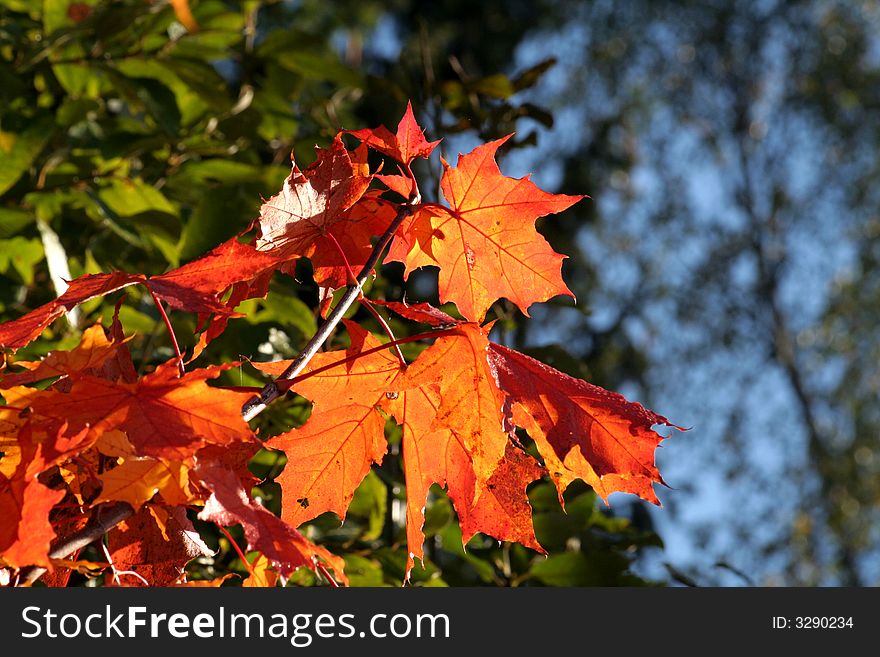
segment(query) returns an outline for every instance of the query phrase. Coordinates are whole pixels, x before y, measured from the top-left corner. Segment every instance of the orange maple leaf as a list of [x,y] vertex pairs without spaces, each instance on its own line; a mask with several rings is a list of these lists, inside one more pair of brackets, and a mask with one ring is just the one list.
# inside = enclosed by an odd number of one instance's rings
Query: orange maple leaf
[[30,420],[20,427],[17,437],[20,456],[10,477],[0,472],[0,517],[4,518],[0,525],[0,554],[7,565],[18,568],[31,565],[53,569],[48,555],[51,543],[56,534],[49,520],[49,512],[65,497],[66,491],[51,489],[37,479],[38,475],[87,447],[86,430],[70,433],[66,424],[55,422],[46,427],[35,427]]
[[[544,470],[531,458],[513,447],[504,428],[503,393],[497,388],[487,357],[488,342],[484,330],[472,324],[441,338],[404,371],[396,358],[376,338],[356,324],[346,322],[352,344],[347,350],[317,354],[293,389],[314,403],[312,414],[304,426],[268,440],[267,446],[287,452],[288,462],[276,481],[281,485],[284,503],[281,517],[294,526],[330,510],[343,519],[355,491],[373,463],[380,463],[386,451],[383,419],[377,412],[378,407],[394,417],[402,428],[407,497],[408,574],[415,558],[422,558],[424,506],[431,484],[445,485],[461,520],[464,542],[480,531],[502,540],[514,540],[541,551],[532,529],[530,507],[524,490],[530,482],[540,477]],[[286,361],[254,364],[262,371],[277,374],[287,366]]]
[[471,461],[476,478],[476,486],[482,488],[495,471],[505,452],[508,438],[503,411],[505,398],[495,379],[487,358],[489,342],[486,331],[475,324],[463,324],[447,336],[440,337],[408,367],[406,381],[400,388],[428,388],[434,386],[439,394],[439,401],[431,427],[450,430],[461,442]]
[[496,151],[509,137],[477,147],[469,154],[459,156],[457,167],[451,167],[445,160],[441,188],[451,207],[425,206],[404,225],[386,259],[404,262],[407,274],[416,268],[431,264],[439,267],[439,292],[441,302],[453,301],[463,316],[473,321],[482,321],[492,303],[503,297],[510,299],[528,316],[528,306],[560,294],[574,296],[561,278],[561,264],[565,257],[554,252],[546,241],[535,229],[535,221],[538,217],[563,211],[585,197],[550,194],[541,190],[527,178],[517,179],[503,176],[495,160]]
[[250,566],[250,575],[242,583],[242,587],[247,588],[270,588],[275,586],[278,580],[278,574],[273,570],[271,561],[260,553]]
[[7,372],[0,375],[0,389],[23,385],[27,385],[49,378],[66,376],[100,368],[109,360],[115,358],[121,342],[108,339],[101,325],[97,324],[84,330],[80,342],[75,348],[66,351],[62,350],[51,352],[41,360],[36,362],[20,361],[14,363],[27,371],[17,373]]
[[[313,402],[312,414],[304,426],[276,436],[265,443],[269,447],[285,451],[289,455],[288,464],[276,480],[282,487],[284,503],[281,517],[295,527],[329,510],[343,518],[356,488],[367,474],[372,463],[380,463],[387,449],[384,433],[384,420],[377,410],[377,405],[386,392],[395,389],[395,380],[401,373],[400,363],[388,352],[376,352],[367,357],[358,359],[313,375],[295,384],[296,392]],[[356,324],[345,322],[352,340],[351,345],[345,352],[335,351],[316,355],[310,362],[304,375],[357,355],[380,343]],[[281,361],[273,363],[255,363],[258,368],[270,374],[279,374],[290,362]]]
[[34,478],[26,479],[22,477],[11,479],[0,473],[0,516],[3,520],[0,524],[0,560],[8,566],[19,568],[31,565],[52,568],[48,555],[51,543],[55,537],[55,532],[49,521],[49,512],[65,495],[65,491],[50,489]]
[[478,486],[472,457],[460,436],[448,428],[436,426],[435,420],[443,399],[435,386],[424,386],[399,393],[397,397],[383,401],[382,405],[401,424],[406,494],[406,530],[408,549],[406,572],[407,578],[416,559],[423,559],[425,505],[430,486],[435,483],[445,487],[459,517],[463,544],[479,531],[501,540],[515,541],[538,551],[544,552],[534,535],[531,517],[531,509],[526,493],[527,486],[544,474],[543,468],[532,458],[508,442],[505,446],[505,455],[485,484]]
[[120,464],[98,476],[103,485],[100,495],[94,500],[93,504],[110,501],[120,501],[127,502],[136,510],[157,494],[161,494],[163,502],[170,505],[183,505],[196,501],[197,497],[190,488],[189,479],[189,464],[179,461],[167,461],[145,457],[130,456]]

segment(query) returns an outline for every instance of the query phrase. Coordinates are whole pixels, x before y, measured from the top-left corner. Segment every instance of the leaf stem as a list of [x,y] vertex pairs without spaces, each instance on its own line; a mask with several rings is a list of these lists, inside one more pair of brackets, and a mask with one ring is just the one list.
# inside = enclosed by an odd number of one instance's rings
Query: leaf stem
[[174,331],[169,318],[160,300],[154,292],[148,287],[151,296],[167,328],[178,363],[179,376],[182,377],[185,375],[185,367],[183,363],[183,357]]
[[339,585],[336,581],[332,576],[326,567],[320,562],[316,562],[316,567],[319,572],[325,577],[332,588],[339,588]]
[[374,247],[368,259],[354,283],[348,285],[345,293],[340,301],[294,361],[276,380],[266,385],[259,394],[244,404],[241,411],[243,419],[247,422],[254,418],[282,394],[277,381],[293,380],[304,368],[328,338],[349,308],[362,293],[362,289],[378,262],[382,253],[406,217],[412,213],[414,206],[408,203],[400,207],[394,219]]
[[[362,293],[358,299],[359,304],[366,309],[380,324],[392,341],[396,339],[390,327],[385,320],[376,310],[370,301]],[[357,277],[353,271],[345,253],[335,236],[331,233],[325,234],[331,241],[341,257],[347,273],[349,284],[357,284]],[[407,363],[398,345],[393,345],[402,367],[406,367]]]
[[237,554],[250,575],[253,576],[254,572],[252,566],[248,561],[245,554],[226,528],[219,524],[217,524],[218,529],[222,532],[231,544]]
[[411,163],[405,163],[406,172],[412,183],[412,190],[409,202],[412,205],[420,205],[422,201],[421,193],[418,184],[418,182],[411,168]]
[[392,342],[390,343],[393,348],[402,368],[406,368],[408,364],[402,352],[394,334],[390,326],[369,300],[362,296],[358,301],[380,324]]
[[100,544],[104,555],[107,560],[112,576],[112,585],[121,586],[121,581],[120,576],[125,575],[129,575],[135,577],[144,584],[144,586],[149,587],[150,585],[144,577],[134,571],[128,570],[118,570],[115,565],[110,554],[108,547],[107,547],[102,540]]
[[388,347],[450,334],[458,327],[454,326],[449,328],[426,332],[403,338],[371,348],[310,371],[300,376],[297,376],[291,379],[283,380],[279,377],[275,382],[279,389],[280,394],[286,392],[297,383],[334,368],[349,362],[355,361],[361,358],[387,349]]
[[348,284],[357,284],[357,277],[352,268],[344,251],[335,236],[331,233],[327,231],[326,235],[331,241],[341,257],[347,273],[348,280]]
[[[348,363],[388,348],[412,342],[439,337],[451,333],[455,326],[422,333],[399,339],[395,339],[390,342],[341,359],[289,380],[277,382],[281,393],[285,392],[291,388],[297,383],[328,370],[343,364]],[[262,388],[254,386],[218,386],[218,388],[235,392],[260,392]]]

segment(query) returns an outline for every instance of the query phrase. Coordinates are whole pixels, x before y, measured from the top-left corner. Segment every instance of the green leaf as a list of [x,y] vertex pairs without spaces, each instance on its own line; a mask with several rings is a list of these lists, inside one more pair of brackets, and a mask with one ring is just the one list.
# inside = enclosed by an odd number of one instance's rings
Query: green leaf
[[139,226],[139,231],[147,241],[155,247],[172,267],[177,267],[180,263],[179,251],[176,240],[165,234],[154,226],[145,225]]
[[[94,65],[75,63],[68,64],[57,64],[52,67],[53,72],[57,80],[70,96],[75,97],[86,96],[84,97],[98,98],[102,96],[102,91],[106,88],[108,83],[102,70]],[[71,49],[64,49],[63,56],[73,58],[85,54],[80,51]]]
[[381,564],[375,561],[356,554],[344,554],[345,566],[345,572],[349,579],[350,586],[355,587],[377,587],[388,586],[384,579]]
[[236,185],[248,183],[258,183],[262,181],[263,173],[261,168],[250,164],[226,159],[214,158],[200,161],[190,161],[181,166],[175,177],[176,183],[189,186],[228,185]]
[[216,113],[224,112],[231,108],[232,102],[226,82],[213,67],[201,61],[196,60],[175,58],[162,61],[161,64],[177,76],[186,87],[193,92]]
[[370,541],[380,537],[384,526],[387,508],[387,489],[385,483],[371,470],[358,487],[346,514],[366,521],[366,529],[361,536],[362,540]]
[[524,71],[515,77],[512,82],[515,91],[519,91],[533,87],[547,71],[557,63],[556,58],[551,57]]
[[112,212],[121,217],[126,217],[152,211],[162,212],[177,217],[178,211],[161,192],[138,178],[132,178],[123,180],[114,180],[107,186],[102,188],[98,194],[101,200]]
[[0,238],[6,238],[14,235],[35,221],[35,217],[32,213],[14,208],[0,208]]
[[279,64],[288,70],[296,73],[307,79],[324,80],[336,83],[342,86],[359,86],[361,82],[359,74],[346,66],[333,54],[325,54],[302,50],[287,53],[279,60]]
[[[381,563],[384,573],[398,584],[403,581],[407,559],[407,554],[402,550],[383,547],[373,552],[373,556]],[[444,586],[444,582],[440,578],[440,572],[436,565],[426,559],[423,569],[418,561],[411,574],[411,583],[415,585]]]
[[[157,76],[145,75],[141,76],[127,75],[120,75],[119,70],[108,70],[108,74],[112,81],[114,90],[128,105],[130,114],[140,123],[144,124],[142,130],[148,127],[139,115],[144,114],[149,115],[166,134],[177,134],[180,128],[181,116],[177,103],[176,96],[165,82],[158,80]],[[156,68],[148,63],[146,68]]]
[[67,127],[74,125],[88,118],[90,112],[96,112],[100,109],[100,105],[97,100],[90,98],[84,98],[74,99],[68,98],[63,101],[56,114],[56,121],[60,126]]
[[[43,0],[42,4],[43,16],[43,27],[45,36],[49,36],[58,30],[62,28],[75,26],[76,24],[69,14],[69,9],[72,4],[83,4],[93,7],[98,4],[99,0]],[[30,2],[31,10],[36,2]]]
[[168,134],[175,135],[179,131],[181,120],[181,115],[176,103],[176,99],[171,90],[159,81],[148,78],[135,78],[131,80],[137,88],[136,95],[142,102],[147,112],[154,118],[161,129]]
[[198,31],[184,33],[174,41],[172,52],[176,58],[183,57],[211,61],[230,58],[230,53],[243,39],[247,10],[236,5],[234,10],[226,3],[203,0],[197,3],[190,3],[195,19],[199,26]]
[[0,240],[0,272],[6,272],[11,268],[18,274],[24,284],[28,286],[33,283],[34,266],[44,259],[43,247],[39,240],[20,237],[15,237],[7,240]]
[[35,10],[34,4],[33,0],[0,0],[0,6],[3,6],[12,11],[19,12],[30,12]]
[[48,117],[44,116],[36,120],[29,128],[18,134],[0,131],[0,196],[10,189],[30,167],[52,135],[53,131],[53,121]]
[[424,526],[422,530],[425,537],[428,538],[437,534],[453,520],[454,516],[454,512],[451,504],[447,496],[440,493],[442,489],[436,484],[431,487],[434,491],[430,504],[426,505]]
[[588,554],[574,552],[552,555],[544,560],[536,562],[531,569],[530,576],[547,585],[554,586],[574,587],[634,585],[641,581],[628,573],[629,561],[625,556],[612,552],[604,551]]
[[249,313],[245,319],[252,324],[257,324],[267,322],[276,322],[286,327],[292,326],[298,330],[303,336],[310,337],[317,331],[317,323],[312,309],[297,297],[290,294],[286,294],[282,291],[273,289],[266,299],[259,301],[260,309],[255,312]]
[[[443,550],[457,556],[473,568],[479,578],[486,583],[494,583],[495,579],[495,571],[491,564],[475,556],[470,552],[465,550],[462,544],[462,533],[460,527],[457,523],[450,523],[438,533]],[[479,540],[479,535],[471,539],[473,542]]]
[[515,92],[514,87],[510,80],[504,75],[499,73],[478,80],[467,85],[472,92],[500,99],[505,99],[511,96]]
[[[126,335],[137,334],[148,335],[157,329],[160,321],[146,313],[136,309],[126,303],[120,307],[119,316],[120,321],[125,328]],[[113,320],[115,297],[111,302],[103,303],[101,310],[102,321],[103,325],[109,327]]]
[[189,219],[185,224],[181,233],[179,248],[182,259],[187,260],[194,258],[206,252],[228,237],[228,216],[234,212],[228,212],[230,208],[229,201],[235,190],[225,191],[219,193],[213,192],[203,195],[197,204]]
[[[160,82],[174,94],[180,125],[190,125],[201,117],[211,106],[216,94],[216,80],[208,87],[213,90],[210,98],[203,100],[205,81],[216,76],[216,72],[209,67],[200,69],[201,74],[182,76],[178,74],[179,70],[188,71],[194,66],[198,66],[198,62],[193,65],[165,60],[134,58],[129,58],[117,62],[114,70],[115,78],[122,76],[121,84],[130,85],[129,80],[148,78]],[[225,94],[221,94],[220,107],[224,107],[229,102]],[[194,87],[191,77],[198,78]]]

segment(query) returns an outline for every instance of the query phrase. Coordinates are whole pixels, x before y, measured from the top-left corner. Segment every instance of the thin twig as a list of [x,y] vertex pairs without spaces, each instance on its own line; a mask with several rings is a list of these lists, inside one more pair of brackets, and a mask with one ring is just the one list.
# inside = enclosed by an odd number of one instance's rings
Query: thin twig
[[[51,559],[64,559],[72,553],[85,547],[101,537],[121,522],[134,514],[134,510],[128,503],[118,502],[111,505],[98,507],[93,517],[85,527],[72,535],[54,548],[48,555]],[[43,567],[33,567],[22,571],[20,585],[27,586],[32,584],[48,570]]]
[[148,581],[142,576],[136,572],[131,570],[118,570],[113,562],[112,557],[107,546],[106,546],[102,540],[100,543],[102,550],[111,570],[112,576],[112,583],[117,586],[121,586],[120,575],[126,575],[133,576],[142,582],[145,586],[149,587],[150,585]]
[[[346,292],[338,304],[294,361],[276,380],[289,380],[294,378],[301,372],[327,339],[350,307],[362,293],[362,289],[378,262],[382,253],[402,223],[413,211],[413,205],[407,204],[400,207],[395,218],[378,241],[354,283],[347,286]],[[258,396],[254,397],[244,404],[241,413],[244,420],[249,421],[257,416],[272,402],[280,397],[282,392],[274,380],[266,385]]]

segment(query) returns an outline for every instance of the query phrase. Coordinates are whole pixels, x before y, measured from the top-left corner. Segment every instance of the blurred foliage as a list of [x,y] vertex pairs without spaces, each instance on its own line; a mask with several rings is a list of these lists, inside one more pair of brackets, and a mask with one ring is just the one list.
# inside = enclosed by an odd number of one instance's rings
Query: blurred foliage
[[[0,0],[0,321],[7,321],[59,295],[64,280],[87,273],[118,270],[158,274],[187,261],[249,226],[264,199],[276,191],[288,172],[291,149],[302,166],[340,129],[396,123],[410,98],[433,139],[464,133],[485,141],[518,130],[507,150],[534,145],[538,128],[553,125],[553,115],[522,96],[553,66],[553,59],[537,60],[515,71],[512,53],[529,29],[565,19],[554,2],[419,3],[407,0],[319,2],[193,0],[189,3],[197,29],[186,29],[169,2],[144,0],[27,2]],[[413,585],[541,585],[564,586],[649,584],[631,573],[632,560],[645,548],[662,546],[645,515],[636,522],[610,512],[585,485],[567,491],[564,513],[549,482],[538,482],[530,490],[538,537],[551,556],[477,535],[463,548],[454,512],[443,491],[435,486],[426,512],[426,562],[413,573]],[[353,585],[400,586],[406,559],[399,439],[390,430],[391,454],[362,483],[344,523],[327,514],[304,526],[308,536],[345,556]],[[247,301],[222,338],[212,343],[199,362],[290,357],[315,332],[317,291],[307,262],[300,262],[295,277],[275,276],[268,299]],[[166,330],[148,295],[130,287],[120,316],[142,372],[172,355]],[[80,329],[98,320],[108,325],[119,294],[87,303],[16,355],[26,360],[76,343]],[[191,563],[193,578],[248,572],[226,537],[195,521],[218,555]],[[416,275],[405,285],[399,267],[388,266],[370,292],[399,300],[408,291],[421,299],[435,294],[435,274]],[[274,478],[284,467],[284,457],[264,449],[250,465],[260,480],[253,493],[276,514],[282,501]],[[306,421],[309,403],[294,397],[269,409],[259,420],[261,435],[273,435]],[[551,362],[562,370],[609,384],[621,378],[553,346]],[[171,319],[184,348],[193,347],[197,318],[176,312]],[[504,304],[497,305],[504,340],[511,343],[523,320]],[[257,372],[244,367],[228,372],[226,384],[261,386]],[[571,215],[551,237],[561,251],[578,221]],[[399,338],[412,330],[404,321],[390,320]],[[320,584],[305,571],[293,583]],[[380,330],[368,315],[358,316],[367,328]],[[344,335],[331,338],[331,349],[344,345]],[[407,345],[407,357],[417,356],[417,345]]]
[[577,232],[582,254],[567,264],[579,300],[598,311],[584,320],[561,306],[541,311],[540,323],[517,323],[520,342],[542,344],[542,326],[555,325],[559,342],[590,369],[595,381],[608,385],[608,376],[637,385],[647,403],[695,429],[658,454],[667,480],[679,490],[664,497],[664,537],[677,544],[679,579],[705,584],[870,585],[880,584],[880,379],[877,374],[880,317],[878,231],[880,3],[802,0],[610,3],[562,0],[557,5],[570,18],[564,25],[541,28],[527,37],[520,51],[560,61],[525,98],[539,98],[557,117],[557,129],[543,134],[531,162],[553,155],[564,160],[556,176],[565,188],[584,189],[596,196],[585,230],[554,222],[547,231]]

